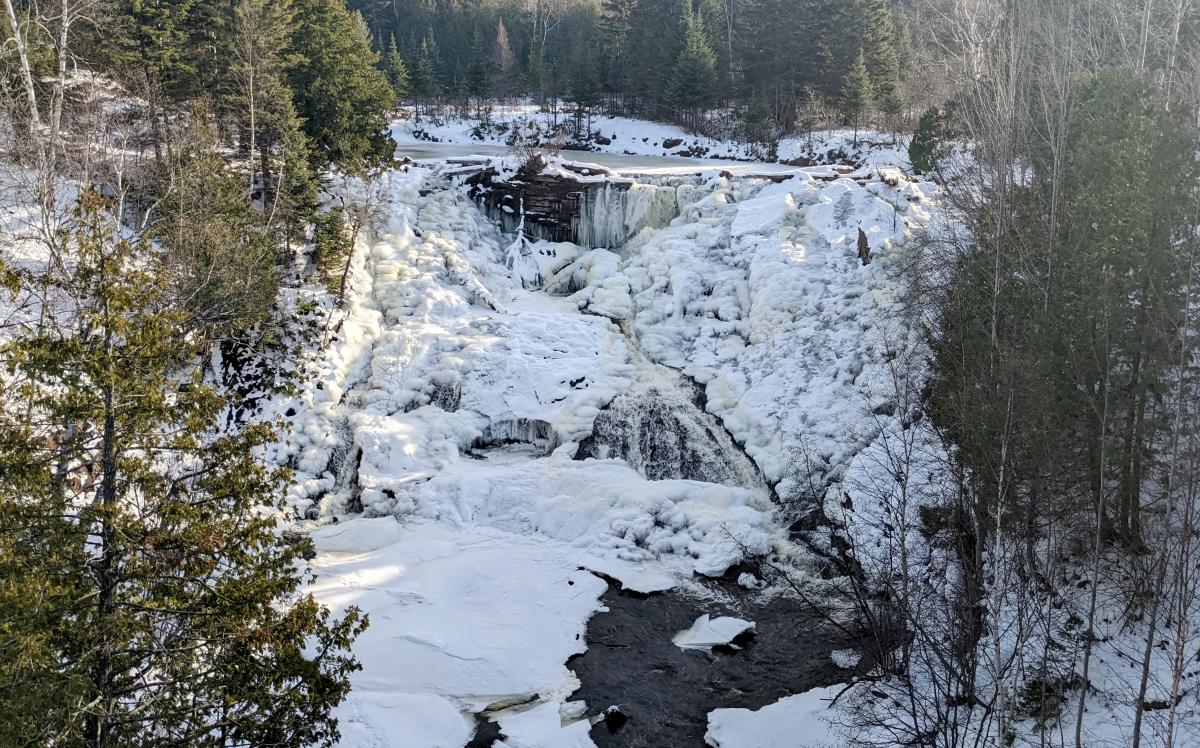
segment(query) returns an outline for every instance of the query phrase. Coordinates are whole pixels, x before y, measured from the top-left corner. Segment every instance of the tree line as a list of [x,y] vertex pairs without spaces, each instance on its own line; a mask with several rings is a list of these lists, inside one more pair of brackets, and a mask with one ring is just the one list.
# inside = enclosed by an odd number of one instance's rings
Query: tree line
[[339,0],[115,0],[68,0],[53,4],[6,0],[0,8],[0,194],[29,219],[8,222],[0,239],[0,594],[0,745],[168,746],[333,745],[339,737],[332,709],[345,697],[357,663],[348,649],[367,621],[355,608],[335,617],[306,593],[311,542],[280,533],[289,470],[266,466],[261,455],[279,438],[275,424],[248,424],[258,398],[295,387],[297,349],[315,344],[324,312],[280,303],[280,285],[323,281],[335,287],[352,245],[343,215],[321,210],[317,191],[331,170],[363,175],[393,160],[386,122],[396,97],[362,20]]
[[[887,602],[880,607],[899,618],[907,637],[901,648],[880,654],[886,666],[873,689],[887,698],[861,700],[858,713],[877,745],[1090,745],[1086,715],[1110,703],[1132,745],[1184,745],[1185,702],[1196,698],[1188,677],[1200,613],[1195,563],[1200,502],[1200,341],[1197,337],[1200,167],[1200,18],[1190,0],[1135,3],[1046,0],[984,4],[933,2],[926,4],[929,40],[954,73],[950,99],[924,116],[911,150],[913,166],[941,183],[946,217],[923,236],[923,259],[911,274],[914,321],[929,330],[930,359],[902,363],[929,381],[919,393],[898,386],[897,401],[904,427],[886,431],[886,468],[896,480],[865,488],[886,508],[886,550],[858,547]],[[1120,631],[1123,676],[1098,675],[1097,654]]]

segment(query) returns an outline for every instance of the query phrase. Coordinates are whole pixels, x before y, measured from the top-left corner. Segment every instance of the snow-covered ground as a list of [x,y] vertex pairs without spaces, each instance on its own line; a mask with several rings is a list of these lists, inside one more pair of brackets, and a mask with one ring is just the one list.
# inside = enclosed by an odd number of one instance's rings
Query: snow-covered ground
[[[297,470],[291,502],[316,541],[317,597],[336,608],[358,604],[372,620],[356,649],[364,667],[340,713],[345,745],[425,748],[465,745],[481,712],[498,721],[506,746],[589,746],[587,719],[605,706],[571,702],[577,683],[565,660],[585,647],[584,630],[606,586],[597,573],[643,592],[679,587],[694,575],[718,575],[746,556],[773,553],[803,578],[808,559],[786,534],[795,509],[774,504],[762,477],[786,499],[801,500],[801,481],[792,466],[801,444],[810,449],[819,477],[841,470],[871,437],[888,347],[912,343],[899,311],[897,274],[910,224],[925,221],[934,189],[890,170],[868,169],[839,178],[827,169],[798,170],[784,182],[706,175],[659,177],[655,189],[673,191],[678,215],[667,228],[646,228],[619,251],[537,242],[516,259],[505,254],[511,244],[438,168],[389,172],[376,185],[344,184],[347,201],[369,206],[370,221],[356,250],[347,302],[332,318],[330,341],[301,392],[270,407],[293,425],[274,457]],[[615,453],[603,459],[574,459],[604,408],[623,397],[664,403],[608,415],[610,429],[646,432],[638,411],[668,412],[667,423],[712,434],[724,425],[756,465],[721,483],[670,477],[651,481]],[[693,405],[688,377],[701,383],[710,415],[679,413]],[[860,228],[870,245],[873,261],[864,267],[856,253]]]
[[[567,146],[607,154],[758,161],[763,158],[761,146],[694,134],[669,124],[637,119],[596,115],[591,118],[591,137],[584,142],[569,141]],[[392,136],[402,145],[428,142],[506,146],[515,128],[524,132],[540,132],[548,142],[557,125],[565,127],[572,116],[561,111],[556,115],[531,105],[496,105],[490,116],[491,127],[481,126],[478,119],[447,117],[413,116],[411,112],[393,123]],[[907,137],[882,132],[835,129],[782,137],[779,141],[775,161],[805,165],[838,163],[860,165],[907,164]]]

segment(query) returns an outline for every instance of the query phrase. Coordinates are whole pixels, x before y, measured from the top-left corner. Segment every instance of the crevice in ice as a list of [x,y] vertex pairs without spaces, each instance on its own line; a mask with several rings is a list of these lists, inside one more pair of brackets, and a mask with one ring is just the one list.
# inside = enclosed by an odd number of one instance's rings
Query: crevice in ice
[[354,446],[351,458],[344,463],[338,475],[338,487],[340,491],[347,493],[346,510],[352,513],[360,513],[364,510],[361,498],[362,491],[359,479],[359,471],[363,457],[362,447]]
[[538,419],[514,418],[493,421],[484,428],[482,434],[473,441],[470,448],[474,450],[483,450],[515,444],[530,444],[543,454],[549,454],[558,444],[558,438],[549,422]]

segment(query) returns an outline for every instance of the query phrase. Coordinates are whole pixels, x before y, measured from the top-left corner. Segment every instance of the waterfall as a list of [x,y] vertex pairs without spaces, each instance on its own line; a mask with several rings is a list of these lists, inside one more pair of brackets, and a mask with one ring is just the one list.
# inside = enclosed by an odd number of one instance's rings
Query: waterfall
[[579,215],[575,227],[576,243],[586,247],[617,248],[643,228],[663,228],[678,214],[675,191],[672,187],[643,184],[633,184],[626,189],[613,187],[611,183],[606,182],[603,188],[590,190],[581,202]]

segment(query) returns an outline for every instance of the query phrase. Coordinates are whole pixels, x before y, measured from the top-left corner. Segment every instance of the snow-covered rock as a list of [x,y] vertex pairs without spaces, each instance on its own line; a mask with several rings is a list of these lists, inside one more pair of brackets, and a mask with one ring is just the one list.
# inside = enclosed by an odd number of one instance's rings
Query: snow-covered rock
[[828,706],[841,687],[816,688],[801,694],[790,696],[756,710],[742,709],[718,709],[709,714],[706,743],[713,748],[839,748],[846,744],[839,736],[828,715]]

